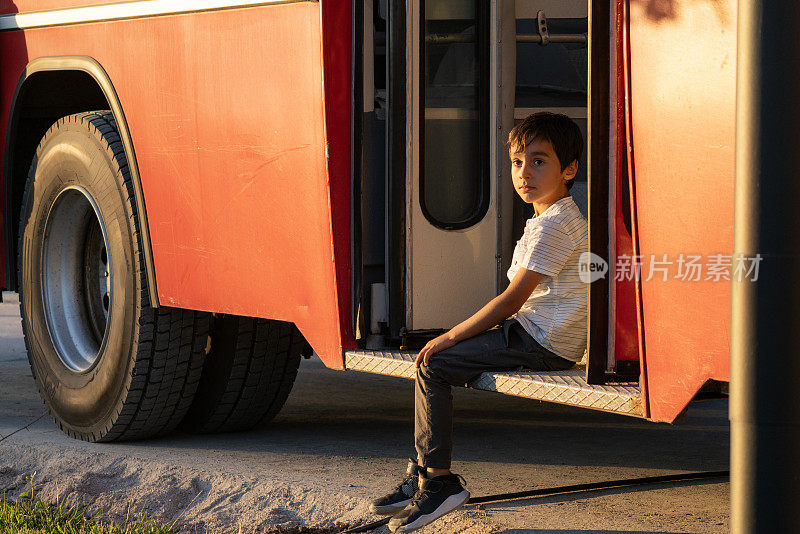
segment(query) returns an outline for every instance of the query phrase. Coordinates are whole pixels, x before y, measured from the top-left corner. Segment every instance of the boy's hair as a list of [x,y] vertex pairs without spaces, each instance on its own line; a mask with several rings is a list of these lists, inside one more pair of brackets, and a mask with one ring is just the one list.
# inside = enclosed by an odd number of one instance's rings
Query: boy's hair
[[[542,140],[549,141],[559,161],[562,172],[572,161],[579,160],[583,150],[583,137],[577,124],[564,114],[558,114],[550,112],[538,112],[530,115],[523,120],[510,131],[507,144],[508,149],[512,153],[523,152],[526,146],[535,140]],[[570,189],[576,180],[572,179],[567,182],[567,188]]]

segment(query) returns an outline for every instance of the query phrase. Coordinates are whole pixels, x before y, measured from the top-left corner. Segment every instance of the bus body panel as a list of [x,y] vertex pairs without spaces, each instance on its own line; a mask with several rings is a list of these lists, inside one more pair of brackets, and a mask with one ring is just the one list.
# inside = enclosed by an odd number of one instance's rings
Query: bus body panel
[[[630,10],[632,138],[635,163],[635,188],[639,252],[642,256],[641,296],[647,399],[650,419],[657,421],[673,421],[707,379],[729,381],[730,280],[715,280],[706,267],[715,261],[708,256],[733,253],[733,215],[736,43],[736,2],[728,0],[721,2],[677,2],[672,8],[663,10],[631,1]],[[679,254],[700,256],[703,267],[700,281],[675,279]],[[660,262],[664,253],[671,262],[666,282],[658,271],[648,280],[651,253]]]
[[321,0],[322,23],[325,119],[326,137],[328,144],[328,167],[332,242],[335,266],[336,294],[338,305],[338,316],[336,324],[340,334],[341,345],[335,358],[327,356],[323,359],[329,367],[343,368],[343,351],[356,347],[352,317],[352,282],[351,188],[352,177],[351,116],[353,88],[352,73],[352,0]]
[[[3,98],[3,136],[6,130],[11,98],[20,75],[30,59],[46,56],[83,55],[96,59],[106,70],[118,94],[133,140],[146,204],[160,305],[293,321],[328,366],[342,368],[343,337],[339,309],[349,306],[349,299],[340,302],[336,295],[350,295],[347,277],[337,285],[334,246],[340,247],[335,256],[349,258],[349,216],[343,225],[341,213],[349,211],[349,197],[344,204],[341,189],[349,186],[349,136],[341,136],[342,125],[330,132],[346,139],[326,147],[325,116],[323,73],[323,14],[319,3],[305,2],[9,32],[0,34]],[[349,62],[349,24],[345,29],[347,51],[330,64],[334,70]],[[327,116],[338,121],[350,114],[335,110],[344,100],[338,96]],[[340,7],[326,2],[325,19],[336,22]],[[349,92],[338,75],[324,77],[339,91]],[[346,159],[330,166],[340,174],[329,176],[327,155]],[[330,45],[343,46],[343,37],[325,35]],[[340,212],[332,218],[332,203]],[[332,200],[331,183],[338,183]]]

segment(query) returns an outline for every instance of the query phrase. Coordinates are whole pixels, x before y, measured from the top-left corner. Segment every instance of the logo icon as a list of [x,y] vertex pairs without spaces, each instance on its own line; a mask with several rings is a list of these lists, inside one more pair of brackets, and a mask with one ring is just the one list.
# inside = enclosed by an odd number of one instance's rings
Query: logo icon
[[583,252],[580,257],[579,262],[579,274],[581,281],[588,284],[605,277],[609,269],[608,264],[602,257],[590,252]]

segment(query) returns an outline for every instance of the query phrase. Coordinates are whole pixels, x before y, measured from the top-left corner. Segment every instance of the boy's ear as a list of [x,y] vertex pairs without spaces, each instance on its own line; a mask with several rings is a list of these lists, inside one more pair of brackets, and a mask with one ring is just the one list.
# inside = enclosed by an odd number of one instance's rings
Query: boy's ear
[[578,160],[573,160],[564,170],[564,177],[568,180],[574,179],[577,173],[578,167]]

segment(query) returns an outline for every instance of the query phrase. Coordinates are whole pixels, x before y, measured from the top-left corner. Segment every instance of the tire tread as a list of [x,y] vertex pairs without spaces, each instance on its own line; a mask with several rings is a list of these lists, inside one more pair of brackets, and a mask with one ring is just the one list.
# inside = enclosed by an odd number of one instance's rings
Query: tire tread
[[[24,217],[33,187],[36,161],[46,141],[60,129],[70,124],[83,125],[105,150],[116,165],[115,174],[122,179],[125,187],[125,203],[134,237],[133,255],[136,260],[135,272],[139,278],[139,318],[134,328],[135,357],[125,387],[112,411],[112,415],[102,430],[84,433],[71,428],[48,406],[50,414],[60,429],[73,438],[96,442],[104,442],[143,439],[168,433],[177,427],[189,409],[201,376],[210,317],[208,313],[163,306],[155,309],[150,307],[148,289],[134,191],[125,151],[112,114],[108,109],[74,114],[61,118],[49,128],[37,150],[37,155],[26,182],[20,219],[20,229],[25,227]],[[26,349],[31,350],[25,326],[23,298],[19,298]],[[17,265],[21,269],[24,232],[20,232]],[[42,397],[47,397],[36,380]]]
[[201,433],[231,432],[245,430],[264,424],[273,419],[287,399],[296,377],[305,341],[297,328],[291,323],[274,320],[219,314],[212,319],[211,350],[206,360],[197,395],[184,423],[185,428],[191,431]]

